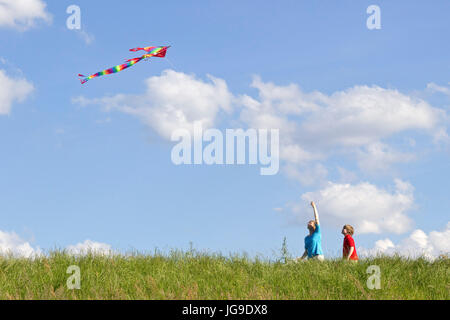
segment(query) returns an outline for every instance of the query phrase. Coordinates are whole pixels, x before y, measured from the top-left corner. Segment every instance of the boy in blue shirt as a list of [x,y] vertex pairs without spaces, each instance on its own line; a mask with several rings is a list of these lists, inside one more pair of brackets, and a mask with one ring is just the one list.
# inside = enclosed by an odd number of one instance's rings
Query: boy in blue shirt
[[303,260],[306,256],[310,259],[316,259],[320,261],[324,261],[324,257],[321,245],[321,233],[318,214],[317,209],[314,202],[312,200],[311,205],[313,207],[315,220],[309,221],[307,227],[309,231],[309,235],[305,237],[305,251],[301,259]]

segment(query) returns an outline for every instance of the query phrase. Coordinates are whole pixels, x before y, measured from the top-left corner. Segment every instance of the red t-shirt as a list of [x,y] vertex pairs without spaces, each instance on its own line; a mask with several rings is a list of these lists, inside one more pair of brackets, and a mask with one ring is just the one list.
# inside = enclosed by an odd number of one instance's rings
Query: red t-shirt
[[354,248],[352,255],[350,257],[351,260],[358,260],[357,251],[356,253],[356,248],[354,240],[351,235],[347,234],[344,238],[343,249],[343,254],[346,258],[350,250],[350,246]]

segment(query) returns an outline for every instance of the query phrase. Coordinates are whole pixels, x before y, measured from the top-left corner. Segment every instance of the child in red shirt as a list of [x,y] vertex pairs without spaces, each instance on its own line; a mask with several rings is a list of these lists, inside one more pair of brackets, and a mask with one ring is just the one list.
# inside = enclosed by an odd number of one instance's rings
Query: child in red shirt
[[358,257],[357,255],[356,248],[354,240],[352,236],[354,233],[354,228],[350,225],[344,225],[343,229],[342,230],[342,234],[344,235],[343,252],[343,259],[355,261],[358,261]]

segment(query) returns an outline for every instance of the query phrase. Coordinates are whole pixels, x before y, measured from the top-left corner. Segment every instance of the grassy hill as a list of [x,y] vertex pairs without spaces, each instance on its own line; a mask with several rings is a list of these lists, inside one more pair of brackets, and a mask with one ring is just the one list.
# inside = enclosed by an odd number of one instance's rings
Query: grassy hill
[[[424,259],[409,260],[398,257],[381,257],[363,260],[356,264],[338,260],[295,262],[270,262],[238,256],[225,257],[217,254],[204,254],[195,252],[145,255],[136,254],[127,256],[116,255],[108,256],[90,255],[74,257],[63,252],[52,252],[47,255],[33,259],[6,257],[0,257],[0,299],[450,299],[450,260],[445,258],[430,262]],[[369,276],[366,271],[370,265],[379,265],[381,273],[381,289],[370,290],[366,284]],[[66,283],[71,274],[65,272],[71,264],[80,267],[80,289],[69,290]]]

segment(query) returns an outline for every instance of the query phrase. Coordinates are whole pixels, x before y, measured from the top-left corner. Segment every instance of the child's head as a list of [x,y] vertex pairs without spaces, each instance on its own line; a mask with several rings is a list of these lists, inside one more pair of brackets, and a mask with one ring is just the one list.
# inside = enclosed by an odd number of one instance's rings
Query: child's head
[[316,224],[315,220],[310,220],[307,225],[308,230],[312,233],[314,232],[316,228]]
[[343,226],[342,233],[343,235],[347,235],[348,234],[352,236],[354,233],[354,228],[350,225],[347,224]]

